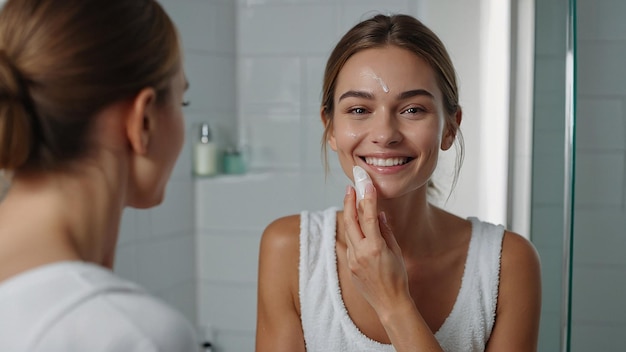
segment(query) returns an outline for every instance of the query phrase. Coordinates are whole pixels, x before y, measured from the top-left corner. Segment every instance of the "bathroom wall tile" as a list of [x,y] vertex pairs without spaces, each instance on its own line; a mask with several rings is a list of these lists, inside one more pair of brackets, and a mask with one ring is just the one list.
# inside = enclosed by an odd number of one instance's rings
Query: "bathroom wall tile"
[[585,15],[577,17],[577,36],[579,40],[626,40],[626,23],[623,19],[623,14],[626,13],[626,3],[620,0],[582,0],[577,2],[577,13]]
[[240,116],[246,118],[249,113],[255,114],[264,113],[284,113],[295,114],[299,113],[301,104],[301,86],[302,82],[301,61],[298,57],[249,57],[239,60],[239,70],[240,74],[238,78]]
[[197,299],[197,286],[195,278],[186,282],[178,283],[171,287],[156,291],[156,296],[164,300],[169,305],[178,311],[195,327],[198,325],[197,311],[197,307],[196,303]]
[[589,264],[626,265],[626,258],[624,255],[624,249],[626,249],[626,237],[623,230],[626,226],[626,214],[622,207],[617,207],[613,209],[596,208],[588,209],[576,209],[574,216],[574,250],[573,259],[574,263],[582,265]]
[[168,183],[164,199],[162,204],[152,209],[152,229],[151,238],[163,237],[184,233],[193,232],[194,226],[194,184],[190,181],[179,181],[173,180]]
[[136,246],[136,262],[137,274],[136,281],[148,289],[149,291],[156,292],[190,280],[194,279],[196,275],[195,260],[194,261],[195,236],[188,234],[187,235],[156,240],[151,240]]
[[190,101],[191,105],[186,109],[186,112],[197,112],[206,113],[208,110],[231,111],[236,104],[236,64],[233,56],[220,56],[212,54],[196,53],[191,53],[185,54],[185,72],[190,85],[188,90],[185,94],[185,98]]
[[301,145],[300,131],[300,122],[298,114],[284,114],[274,113],[266,115],[245,114],[246,124],[251,132],[249,136],[248,142],[251,148],[251,153],[249,163],[249,169],[254,170],[269,171],[285,169],[296,170],[300,165],[300,151]]
[[622,99],[591,98],[583,98],[579,97],[577,100],[576,113],[576,146],[577,150],[617,149],[626,150],[626,117],[624,113]]
[[624,274],[626,270],[626,265],[590,265],[574,264],[573,269],[575,274],[572,280],[572,319],[579,322],[594,322],[600,324],[604,323],[621,324],[626,324],[626,305],[618,303],[623,301],[626,296],[626,280]]
[[300,211],[299,200],[293,195],[298,193],[299,179],[297,173],[262,173],[237,176],[227,176],[197,181],[196,214],[196,221],[198,230],[219,230],[223,229],[232,230],[245,230],[262,231],[270,222],[279,217]]
[[564,236],[563,230],[564,222],[564,211],[562,205],[548,205],[536,204],[532,206],[531,213],[531,228],[536,230],[531,233],[531,241],[537,246],[555,248],[560,248],[563,246]]
[[196,256],[197,254],[198,277],[202,280],[222,282],[249,283],[253,284],[257,282],[259,246],[261,237],[261,231],[239,231],[242,233],[234,233],[233,231],[205,230],[199,232],[197,239]]
[[535,56],[555,56],[562,60],[561,55],[565,52],[566,24],[565,20],[566,8],[566,3],[562,1],[549,0],[551,1],[537,1],[535,4],[535,25],[537,26],[535,36]]
[[307,172],[303,172],[300,177],[299,197],[301,200],[301,209],[312,211],[322,210],[332,206],[338,207],[339,209],[343,208],[343,200],[345,193],[346,185],[351,183],[349,179],[341,174],[333,173],[326,176],[321,172],[313,173]]
[[562,142],[564,137],[564,127],[566,123],[565,106],[565,102],[564,97],[560,98],[551,93],[535,98],[535,104],[533,114],[533,127],[534,131],[548,131],[559,132],[559,141],[555,142],[560,146],[564,146]]
[[322,101],[322,88],[324,76],[324,72],[327,59],[327,55],[323,56],[310,56],[303,59],[304,65],[304,80],[303,78],[304,95],[302,105],[308,111],[316,111],[319,117],[319,112]]
[[134,212],[135,212],[136,232],[135,239],[139,239],[152,238],[152,209],[135,209]]
[[561,308],[563,275],[563,250],[559,247],[555,248],[551,247],[547,247],[537,246],[537,250],[540,257],[541,265],[542,297],[542,311],[560,312]]
[[[324,168],[324,161],[321,145],[321,140],[323,133],[324,127],[320,117],[318,108],[312,108],[302,113],[301,130],[301,166],[308,172],[323,172]],[[329,170],[333,173],[337,173],[343,176],[343,172],[339,163],[336,153],[327,144],[327,153]]]
[[571,334],[571,352],[606,351],[618,351],[622,346],[626,345],[626,334],[623,333],[626,331],[626,323],[618,324],[597,324],[580,322],[574,321],[572,325]]
[[216,335],[215,350],[222,351],[254,351],[255,347],[255,330],[249,330],[244,331],[238,330],[219,330]]
[[361,0],[359,1],[345,1],[340,5],[339,28],[339,35],[342,35],[359,22],[378,14],[383,14],[410,13],[410,0],[388,0],[383,2],[376,0]]
[[119,228],[117,245],[118,247],[134,241],[136,236],[137,229],[136,228],[136,210],[130,208],[126,208],[123,212]]
[[137,275],[137,271],[135,259],[136,255],[136,244],[127,244],[125,245],[119,246],[116,248],[115,263],[114,261],[113,271],[118,275],[128,280],[132,281],[136,281]]
[[538,96],[546,94],[552,94],[552,97],[559,97],[559,99],[554,100],[565,102],[564,97],[561,100],[560,96],[564,94],[564,87],[566,69],[563,57],[558,56],[556,57],[543,57],[537,58],[537,62],[535,65],[535,81],[534,88],[535,92],[534,95]]
[[624,160],[625,156],[623,152],[600,153],[592,152],[579,151],[576,156],[576,177],[575,194],[577,206],[622,206],[623,202],[624,188]]
[[538,351],[545,352],[556,351],[560,351],[560,337],[558,333],[561,329],[560,325],[561,313],[557,312],[548,312],[542,311],[540,325],[538,347]]
[[[577,84],[578,94],[585,95],[607,95],[611,96],[620,95],[626,95],[626,86],[623,81],[626,81],[626,70],[623,69],[623,58],[626,57],[626,41],[589,41],[579,40],[577,51]],[[598,58],[602,58],[601,63],[598,62]]]
[[[335,4],[319,2],[318,3],[303,3],[296,6],[289,4],[284,5],[278,4],[240,7],[238,26],[239,30],[237,47],[240,54],[244,55],[273,54],[291,55],[327,54],[336,40],[335,25],[324,25],[325,21],[335,24],[336,15]],[[261,27],[264,31],[258,31]]]
[[545,205],[548,204],[557,205],[563,203],[564,187],[563,183],[564,167],[562,153],[553,153],[539,148],[537,142],[536,146],[538,153],[534,156],[533,168],[532,201],[533,205],[541,204]]
[[235,285],[220,283],[213,283],[204,281],[200,281],[200,288],[199,292],[200,306],[199,315],[201,323],[210,323],[218,332],[223,329],[234,330],[254,331],[256,326],[256,294],[257,290],[255,284]]
[[189,182],[191,180],[192,172],[192,156],[191,143],[190,139],[195,136],[191,135],[192,130],[192,126],[190,122],[186,119],[185,126],[186,132],[182,148],[170,177],[170,181],[178,181],[182,182],[185,181]]

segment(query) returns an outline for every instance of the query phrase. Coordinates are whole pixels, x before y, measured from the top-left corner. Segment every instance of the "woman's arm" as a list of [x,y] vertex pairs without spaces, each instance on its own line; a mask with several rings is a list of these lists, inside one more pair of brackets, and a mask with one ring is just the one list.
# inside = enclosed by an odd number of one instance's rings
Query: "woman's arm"
[[276,220],[266,228],[262,236],[260,248],[259,261],[257,315],[256,346],[256,352],[270,351],[275,352],[287,351],[291,352],[306,351],[299,313],[298,281],[300,216],[291,216]]
[[501,351],[522,352],[537,351],[538,337],[541,303],[541,289],[540,266],[539,258],[533,245],[524,238],[514,233],[506,232],[503,241],[501,260],[500,281],[495,323],[487,348],[486,352]]
[[377,214],[376,191],[372,185],[368,185],[364,197],[360,202],[357,211],[355,190],[350,187],[347,191],[344,200],[344,222],[346,237],[348,262],[354,284],[376,312],[392,344],[397,352],[420,351],[443,351],[415,305],[409,291],[407,273],[400,248],[386,222],[385,215]]

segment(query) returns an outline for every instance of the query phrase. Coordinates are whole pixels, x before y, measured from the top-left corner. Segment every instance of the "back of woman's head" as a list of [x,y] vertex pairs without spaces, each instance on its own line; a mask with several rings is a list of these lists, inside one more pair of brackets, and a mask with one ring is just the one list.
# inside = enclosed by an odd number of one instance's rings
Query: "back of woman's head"
[[160,5],[154,0],[8,0],[0,13],[0,169],[13,170],[24,168],[54,168],[85,155],[90,150],[89,137],[93,115],[108,104],[131,97],[145,87],[155,88],[158,101],[168,94],[168,83],[180,67],[179,43],[175,27]]

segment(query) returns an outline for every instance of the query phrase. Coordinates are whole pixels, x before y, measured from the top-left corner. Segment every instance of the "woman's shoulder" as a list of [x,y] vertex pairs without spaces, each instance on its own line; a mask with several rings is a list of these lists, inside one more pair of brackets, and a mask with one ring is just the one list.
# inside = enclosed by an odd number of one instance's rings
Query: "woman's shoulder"
[[265,244],[270,245],[273,247],[290,247],[297,244],[300,230],[301,216],[300,214],[293,214],[273,220],[265,229],[262,236],[262,245]]

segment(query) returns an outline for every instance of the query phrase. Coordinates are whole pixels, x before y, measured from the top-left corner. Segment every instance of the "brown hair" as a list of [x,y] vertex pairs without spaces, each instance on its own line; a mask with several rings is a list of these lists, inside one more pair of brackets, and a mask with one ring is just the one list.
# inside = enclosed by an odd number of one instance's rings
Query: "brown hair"
[[161,102],[168,92],[168,83],[180,67],[180,57],[178,36],[174,25],[161,6],[154,0],[8,0],[0,13],[0,169],[13,170],[26,167],[51,168],[84,155],[91,148],[87,137],[91,124],[91,116],[110,103],[131,97],[143,88],[152,87],[157,91],[157,99]]
[[324,77],[322,93],[322,109],[327,121],[322,138],[322,147],[325,165],[328,169],[326,146],[333,122],[334,104],[334,97],[337,80],[340,71],[351,56],[363,50],[391,45],[411,51],[426,61],[434,70],[436,79],[443,96],[443,106],[446,112],[446,127],[455,133],[455,142],[458,143],[453,188],[456,183],[463,158],[463,139],[455,119],[455,113],[460,109],[455,69],[444,45],[435,33],[418,20],[410,16],[398,14],[390,16],[378,15],[357,24],[342,37],[333,50],[327,62]]

